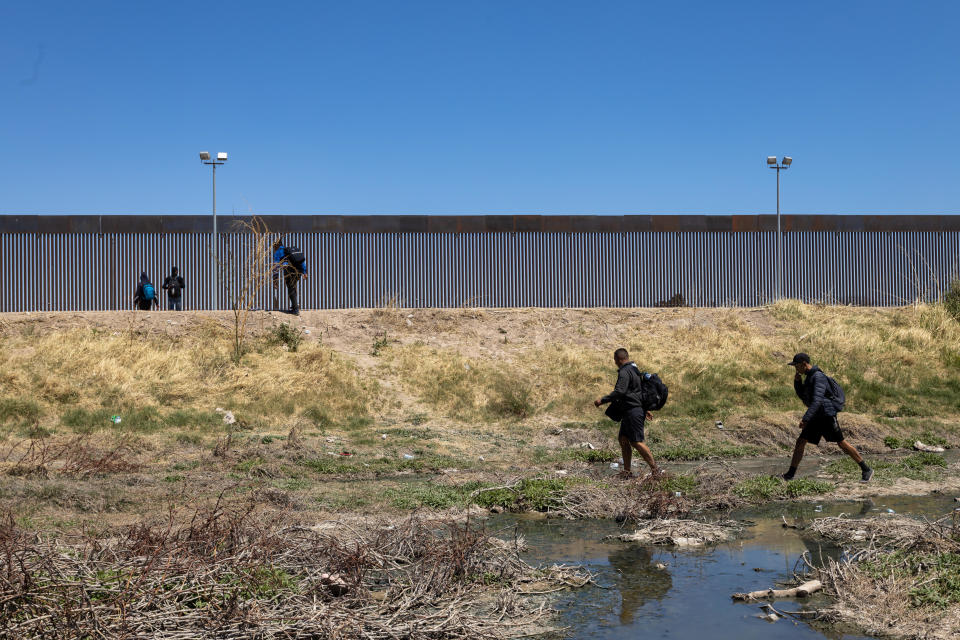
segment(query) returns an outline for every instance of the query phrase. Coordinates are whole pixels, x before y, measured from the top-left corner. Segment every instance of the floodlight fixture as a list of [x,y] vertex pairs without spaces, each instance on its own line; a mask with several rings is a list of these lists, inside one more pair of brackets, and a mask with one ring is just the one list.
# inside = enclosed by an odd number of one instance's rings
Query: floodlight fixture
[[775,169],[777,174],[777,207],[776,211],[777,233],[777,245],[776,258],[777,262],[776,287],[776,297],[778,300],[782,298],[783,264],[782,233],[780,207],[780,171],[789,169],[792,164],[792,157],[788,156],[783,156],[782,161],[778,163],[776,156],[767,156],[767,166],[771,169]]
[[219,237],[217,231],[216,202],[216,166],[225,164],[229,155],[225,152],[217,152],[215,159],[211,158],[211,153],[207,151],[201,151],[199,155],[202,163],[211,166],[212,170],[213,202],[212,200],[212,231],[210,243],[211,255],[210,275],[211,279],[210,300],[210,308],[215,311],[218,306],[218,290],[219,283],[217,275],[217,245]]

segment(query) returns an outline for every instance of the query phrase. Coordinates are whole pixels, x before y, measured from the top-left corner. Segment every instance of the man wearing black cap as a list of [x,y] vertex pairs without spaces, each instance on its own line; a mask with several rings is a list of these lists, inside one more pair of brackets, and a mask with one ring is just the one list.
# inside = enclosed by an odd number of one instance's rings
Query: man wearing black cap
[[798,396],[808,408],[800,422],[801,433],[797,440],[789,470],[781,476],[786,480],[793,479],[804,453],[806,443],[819,445],[821,438],[829,442],[834,442],[860,466],[862,473],[861,482],[868,482],[873,474],[873,470],[867,466],[862,457],[853,446],[846,442],[838,424],[836,416],[843,403],[838,402],[830,392],[830,385],[826,375],[817,366],[811,365],[810,357],[805,353],[797,353],[789,364],[795,368],[794,388]]

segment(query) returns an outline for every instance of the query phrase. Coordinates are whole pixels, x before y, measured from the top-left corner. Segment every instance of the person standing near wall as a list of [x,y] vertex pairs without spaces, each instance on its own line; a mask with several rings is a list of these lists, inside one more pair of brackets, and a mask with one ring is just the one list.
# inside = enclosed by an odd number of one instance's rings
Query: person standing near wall
[[174,265],[171,275],[167,276],[162,287],[167,292],[168,298],[168,310],[182,311],[182,297],[185,284],[183,277],[178,274],[178,268]]
[[155,306],[159,306],[157,293],[154,286],[145,272],[142,271],[139,282],[134,295],[134,304],[139,310],[148,311]]
[[297,288],[301,275],[305,280],[307,276],[307,268],[305,254],[298,247],[285,246],[282,238],[275,241],[273,248],[274,252],[273,257],[274,261],[273,280],[275,289],[279,286],[279,279],[282,275],[286,287],[291,306],[290,312],[294,315],[300,315],[300,309]]

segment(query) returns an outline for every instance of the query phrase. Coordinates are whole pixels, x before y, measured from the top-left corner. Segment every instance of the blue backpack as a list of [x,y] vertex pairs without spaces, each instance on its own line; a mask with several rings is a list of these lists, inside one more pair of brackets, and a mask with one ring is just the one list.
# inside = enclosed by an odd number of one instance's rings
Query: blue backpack
[[143,296],[144,300],[148,301],[152,301],[155,296],[155,289],[152,283],[147,282],[143,286]]

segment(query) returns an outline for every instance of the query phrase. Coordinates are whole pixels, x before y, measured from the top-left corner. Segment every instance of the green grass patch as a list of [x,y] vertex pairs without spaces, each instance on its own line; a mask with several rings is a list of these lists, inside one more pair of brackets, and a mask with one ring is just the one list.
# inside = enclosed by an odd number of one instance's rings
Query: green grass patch
[[808,478],[799,478],[787,481],[780,478],[766,475],[758,475],[746,479],[734,486],[733,493],[741,498],[755,502],[774,499],[796,498],[806,495],[815,495],[829,492],[834,489],[834,484],[830,482]]
[[424,507],[435,509],[445,509],[457,506],[467,506],[470,502],[470,494],[476,487],[475,483],[467,486],[452,486],[429,483],[410,484],[402,487],[387,490],[386,495],[396,509],[409,510]]
[[513,511],[521,511],[529,509],[537,511],[545,511],[559,506],[559,501],[565,494],[568,486],[577,481],[560,478],[528,478],[523,480],[514,488],[504,488],[481,491],[474,497],[473,502],[484,507],[498,506]]
[[690,494],[695,493],[697,485],[696,479],[693,475],[687,474],[669,474],[664,475],[659,484],[661,490],[673,493],[679,492],[683,494]]
[[884,445],[891,449],[912,449],[914,442],[919,441],[925,444],[933,446],[948,447],[949,445],[947,439],[929,432],[924,432],[920,434],[910,437],[901,438],[894,436],[888,436],[883,439]]
[[0,399],[0,425],[12,425],[19,426],[28,425],[36,422],[42,417],[43,412],[40,406],[33,400],[17,398],[4,397]]
[[759,451],[756,447],[744,445],[733,445],[722,443],[711,442],[709,443],[688,443],[658,447],[653,452],[655,458],[671,461],[684,461],[701,460],[711,458],[737,458],[753,456],[757,455]]
[[223,418],[214,411],[204,411],[188,408],[183,408],[171,411],[164,418],[164,422],[169,426],[196,430],[217,428],[223,425]]
[[861,569],[874,580],[887,580],[891,577],[913,580],[914,585],[909,592],[911,606],[916,607],[930,606],[943,609],[960,602],[960,553],[919,553],[901,549],[860,565]]
[[[931,453],[917,452],[901,459],[892,461],[882,460],[869,461],[868,463],[874,470],[873,482],[888,484],[899,478],[904,478],[923,481],[931,481],[941,477],[946,466],[946,461],[943,456]],[[848,458],[829,463],[824,470],[830,473],[851,479],[860,477],[861,471],[858,465]]]
[[[143,433],[153,433],[165,427],[165,421],[156,407],[149,406],[135,408],[127,407],[115,411],[105,408],[91,410],[78,407],[69,409],[61,415],[60,423],[78,433],[90,433],[103,429],[114,429],[120,431]],[[110,418],[114,415],[120,416],[121,422],[115,424]]]

